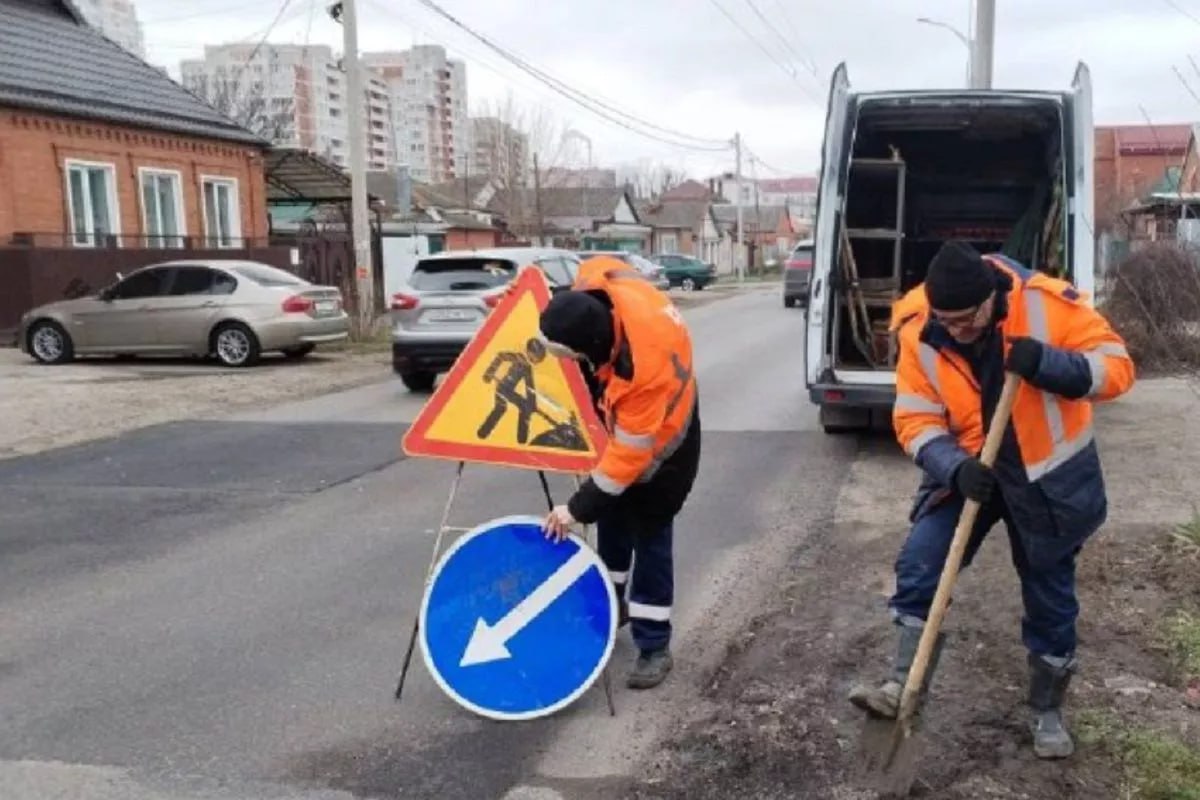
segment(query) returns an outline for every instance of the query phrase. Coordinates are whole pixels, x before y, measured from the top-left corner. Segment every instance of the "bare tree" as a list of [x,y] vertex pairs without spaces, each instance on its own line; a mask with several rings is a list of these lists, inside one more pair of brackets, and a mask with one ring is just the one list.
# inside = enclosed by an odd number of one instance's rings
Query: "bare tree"
[[184,76],[185,86],[219,111],[253,133],[273,143],[291,142],[296,136],[294,97],[271,97],[265,88],[261,78],[255,77],[247,67],[220,70],[214,74],[206,70]]
[[[577,139],[566,135],[570,128],[543,108],[520,105],[510,94],[504,100],[481,104],[472,119],[473,150],[468,172],[472,176],[486,177],[496,191],[496,210],[507,220],[509,228],[514,234],[526,238],[539,234],[543,226],[538,209],[542,206],[533,193],[561,185],[561,168],[581,162]],[[540,181],[534,181],[535,155]]]
[[635,198],[641,200],[653,199],[688,180],[690,175],[684,169],[662,163],[656,164],[647,159],[631,164],[625,165],[618,170],[618,179],[620,183],[629,186]]

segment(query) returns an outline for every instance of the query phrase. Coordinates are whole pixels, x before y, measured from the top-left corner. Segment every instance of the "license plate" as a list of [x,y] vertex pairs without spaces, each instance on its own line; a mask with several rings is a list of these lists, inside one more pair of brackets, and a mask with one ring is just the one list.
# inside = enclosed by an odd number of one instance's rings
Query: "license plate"
[[433,322],[456,322],[469,321],[475,318],[476,315],[471,311],[466,309],[432,309],[427,312],[425,316],[426,319]]
[[337,305],[336,301],[328,300],[319,300],[314,303],[314,309],[316,314],[331,314],[336,313]]

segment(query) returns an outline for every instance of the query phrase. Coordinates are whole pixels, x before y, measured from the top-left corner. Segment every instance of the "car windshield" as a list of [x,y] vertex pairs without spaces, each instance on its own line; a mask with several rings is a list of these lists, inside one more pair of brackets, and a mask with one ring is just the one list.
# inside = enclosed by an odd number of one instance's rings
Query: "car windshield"
[[304,284],[303,280],[285,271],[267,265],[251,264],[237,264],[227,267],[230,271],[261,286],[268,287],[285,287],[300,286]]
[[792,254],[792,258],[797,259],[812,259],[813,248],[809,245],[805,245],[796,247]]
[[426,260],[418,263],[409,279],[410,286],[417,291],[473,291],[490,289],[502,286],[513,279],[515,272],[513,264],[507,261],[481,258],[447,258]]

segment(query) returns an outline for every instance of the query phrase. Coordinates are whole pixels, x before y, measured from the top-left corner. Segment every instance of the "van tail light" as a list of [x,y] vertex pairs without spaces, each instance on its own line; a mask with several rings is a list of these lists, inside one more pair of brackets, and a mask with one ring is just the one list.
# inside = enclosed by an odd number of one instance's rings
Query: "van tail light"
[[828,402],[844,402],[846,399],[846,393],[840,390],[825,390],[823,395],[825,400]]
[[304,313],[311,312],[314,307],[314,301],[310,298],[300,295],[293,295],[284,300],[282,304],[282,310],[286,313]]
[[487,295],[483,297],[483,301],[488,308],[494,308],[498,306],[504,295],[504,293],[498,293],[496,294]]
[[410,310],[416,308],[419,302],[418,298],[402,293],[396,293],[391,296],[390,306],[391,310],[397,311]]

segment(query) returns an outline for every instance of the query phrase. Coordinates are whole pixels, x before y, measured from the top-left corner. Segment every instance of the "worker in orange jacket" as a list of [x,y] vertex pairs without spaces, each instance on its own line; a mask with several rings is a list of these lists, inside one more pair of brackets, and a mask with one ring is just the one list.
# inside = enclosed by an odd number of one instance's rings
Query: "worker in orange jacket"
[[598,257],[585,261],[571,290],[554,295],[540,317],[540,331],[550,353],[578,360],[592,387],[597,409],[608,431],[608,442],[596,467],[566,504],[554,508],[544,524],[549,535],[561,538],[575,523],[597,523],[598,549],[621,599],[622,623],[628,618],[639,654],[627,681],[630,688],[643,689],[661,684],[673,666],[670,645],[673,592],[673,524],[693,486],[699,467],[701,435],[697,385],[693,372],[691,336],[674,303],[632,268],[612,257]]
[[[983,504],[962,562],[968,565],[988,532],[999,520],[1004,520],[1025,606],[1021,634],[1027,651],[1034,751],[1041,759],[1070,756],[1075,747],[1061,711],[1068,684],[1077,668],[1075,567],[1078,550],[1106,519],[1107,499],[1093,428],[1093,402],[1112,400],[1132,388],[1135,368],[1120,337],[1069,283],[1029,270],[1003,256],[983,256],[963,242],[948,242],[931,262],[925,283],[896,303],[893,320],[900,347],[893,421],[899,442],[925,473],[909,517],[912,527],[895,563],[896,587],[888,605],[899,636],[891,673],[879,686],[855,685],[849,697],[855,705],[874,714],[893,718],[966,497]],[[992,469],[984,466],[978,458],[1007,370],[1022,378],[1000,452]],[[926,690],[945,636],[939,635],[922,692]]]

